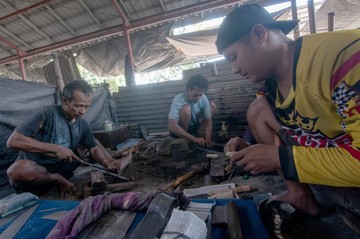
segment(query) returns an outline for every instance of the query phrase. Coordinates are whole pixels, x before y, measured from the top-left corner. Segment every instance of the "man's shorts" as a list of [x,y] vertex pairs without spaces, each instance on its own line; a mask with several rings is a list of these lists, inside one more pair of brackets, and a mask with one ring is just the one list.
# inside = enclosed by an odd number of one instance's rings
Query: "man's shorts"
[[71,162],[63,160],[50,164],[38,164],[46,168],[49,173],[54,174],[52,173],[57,173],[67,179],[71,178],[73,175],[74,170],[80,165],[80,162],[78,162],[74,160]]
[[311,188],[316,198],[321,205],[325,204],[325,206],[333,206],[335,205],[340,206],[360,216],[360,188],[354,187],[335,187],[323,185],[310,185]]
[[[200,122],[196,122],[195,124],[189,126],[187,130],[185,131],[188,133],[192,135],[196,136],[198,132],[197,132],[201,125],[201,123]],[[174,138],[180,138],[180,137],[171,132],[170,131],[170,135]]]

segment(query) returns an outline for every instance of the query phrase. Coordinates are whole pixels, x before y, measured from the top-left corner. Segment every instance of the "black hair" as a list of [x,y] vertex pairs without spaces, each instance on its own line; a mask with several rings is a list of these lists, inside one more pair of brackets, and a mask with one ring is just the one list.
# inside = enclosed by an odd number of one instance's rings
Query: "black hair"
[[186,90],[193,89],[196,87],[200,88],[198,89],[203,89],[207,90],[208,88],[209,83],[207,78],[201,75],[197,74],[198,75],[194,75],[189,78],[186,85]]
[[66,100],[71,101],[72,98],[75,90],[79,90],[80,91],[86,95],[90,96],[93,94],[93,90],[89,83],[83,80],[76,80],[69,83],[64,87],[63,92],[63,96],[64,96]]

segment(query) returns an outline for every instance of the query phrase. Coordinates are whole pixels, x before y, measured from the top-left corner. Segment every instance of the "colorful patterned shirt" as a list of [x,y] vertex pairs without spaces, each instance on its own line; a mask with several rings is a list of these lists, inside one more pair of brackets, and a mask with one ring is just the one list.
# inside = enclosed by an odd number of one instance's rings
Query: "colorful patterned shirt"
[[284,172],[285,178],[306,183],[348,187],[360,187],[360,70],[360,30],[348,30],[342,31],[305,36],[297,40],[297,44],[294,61],[293,82],[291,91],[286,99],[281,100],[277,91],[276,82],[270,80],[266,82],[268,97],[275,107],[276,115],[286,132],[299,144],[295,146],[280,146],[279,152],[281,164]]

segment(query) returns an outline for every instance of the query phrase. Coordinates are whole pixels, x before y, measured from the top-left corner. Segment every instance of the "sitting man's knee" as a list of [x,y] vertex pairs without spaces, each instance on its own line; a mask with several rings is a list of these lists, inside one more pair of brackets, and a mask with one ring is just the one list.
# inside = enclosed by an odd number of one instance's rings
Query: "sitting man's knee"
[[270,129],[274,132],[280,131],[281,127],[281,126],[276,117],[274,113],[265,96],[261,96],[253,101],[250,105],[247,112],[246,117],[249,124],[252,129],[258,128],[261,129],[265,126]]
[[180,111],[180,115],[191,115],[191,106],[188,104],[184,104],[186,105],[183,105]]
[[10,181],[11,182],[25,180],[33,180],[34,178],[35,168],[36,163],[30,160],[16,160],[7,170],[7,175]]
[[212,117],[214,115],[215,115],[217,107],[216,106],[215,102],[211,101],[209,102],[210,104],[210,109]]
[[262,96],[258,98],[257,98],[250,104],[246,114],[248,122],[255,119],[258,119],[260,115],[272,113],[272,112],[268,103],[266,97]]

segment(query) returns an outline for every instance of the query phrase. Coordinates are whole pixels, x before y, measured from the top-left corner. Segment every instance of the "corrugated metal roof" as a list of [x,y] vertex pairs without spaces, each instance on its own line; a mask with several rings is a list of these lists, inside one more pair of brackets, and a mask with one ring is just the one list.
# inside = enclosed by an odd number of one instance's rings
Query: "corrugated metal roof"
[[[46,46],[94,32],[118,25],[122,24],[122,20],[113,4],[112,0],[70,0],[66,1],[60,0],[0,0],[0,35],[12,43],[21,50],[26,52],[38,48]],[[149,17],[159,16],[181,8],[188,7],[187,15],[191,13],[195,6],[218,3],[216,7],[221,8],[239,3],[246,2],[246,0],[241,0],[237,1],[233,0],[171,0],[116,0],[125,13],[130,23]],[[16,56],[16,50],[1,42],[0,47],[0,59],[5,58],[12,54]],[[270,2],[283,2],[287,0],[271,0]]]

